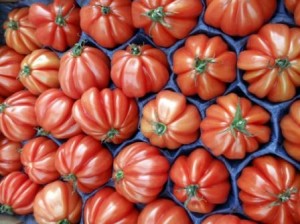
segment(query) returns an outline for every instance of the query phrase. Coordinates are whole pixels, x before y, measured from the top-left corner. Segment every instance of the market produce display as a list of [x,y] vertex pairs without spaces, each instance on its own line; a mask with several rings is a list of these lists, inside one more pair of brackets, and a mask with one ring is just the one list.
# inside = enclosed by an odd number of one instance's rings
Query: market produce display
[[4,3],[0,2],[0,213],[16,218],[26,224],[206,224],[300,224],[300,2],[296,0],[240,1],[200,0],[21,0],[14,3]]

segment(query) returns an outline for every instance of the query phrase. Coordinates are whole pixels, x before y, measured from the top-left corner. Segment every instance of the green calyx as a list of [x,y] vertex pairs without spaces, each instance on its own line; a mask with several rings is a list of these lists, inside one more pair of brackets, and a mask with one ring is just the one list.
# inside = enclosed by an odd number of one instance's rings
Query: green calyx
[[4,213],[9,215],[13,215],[14,213],[12,207],[8,205],[4,205],[4,204],[0,206],[0,213]]
[[171,26],[164,21],[166,20],[164,20],[167,15],[167,13],[165,13],[163,7],[161,6],[155,9],[149,10],[145,15],[150,18],[153,22],[162,24],[162,25],[166,27],[170,27]]
[[71,224],[71,222],[69,220],[65,219],[62,220],[57,223],[60,224]]
[[36,128],[37,134],[37,136],[48,136],[50,133],[44,130],[43,128],[39,127],[40,128]]
[[184,201],[184,206],[186,209],[188,205],[192,198],[195,198],[200,201],[205,199],[201,196],[201,197],[198,196],[198,192],[197,192],[199,188],[199,185],[191,184],[193,185],[190,185],[182,189],[186,191],[187,198],[185,202]]
[[118,182],[124,178],[124,172],[122,170],[118,170],[115,174],[114,178],[116,181],[117,182]]
[[195,61],[195,71],[199,74],[201,74],[205,72],[207,68],[207,65],[210,63],[214,63],[214,59],[210,58],[204,59],[196,58]]
[[290,188],[283,192],[277,195],[273,195],[277,198],[277,200],[271,203],[270,206],[277,206],[281,205],[281,204],[286,202],[289,201],[292,195],[297,193],[298,191],[298,189],[294,187],[293,187],[291,188]]
[[27,65],[25,65],[22,69],[20,75],[21,76],[25,76],[26,77],[30,75],[31,71],[30,67]]
[[104,142],[108,142],[112,139],[117,135],[119,134],[119,131],[117,129],[111,128],[107,133],[103,139],[100,141]]
[[291,63],[290,62],[287,58],[282,58],[284,59],[276,59],[275,62],[275,66],[279,68],[280,72],[281,72],[287,68],[290,67]]
[[60,14],[56,16],[55,21],[55,22],[57,25],[62,27],[66,25],[66,21],[64,17]]
[[164,124],[159,122],[155,122],[154,121],[153,126],[154,133],[160,136],[164,134],[166,132],[167,128],[168,127]]
[[3,113],[4,111],[8,106],[7,104],[3,103],[1,104],[0,105],[0,113]]
[[111,11],[110,7],[106,6],[101,6],[101,13],[104,15],[106,15],[110,13]]
[[10,29],[15,30],[17,30],[19,27],[18,22],[14,21],[15,20],[10,20],[8,23],[7,27]]
[[86,41],[87,40],[83,40],[81,41],[77,43],[76,43],[72,49],[72,55],[73,57],[77,57],[81,55],[83,51]]
[[76,191],[77,187],[77,179],[76,175],[71,173],[72,174],[69,174],[62,176],[62,179],[67,182],[71,182],[73,185],[73,191]]
[[130,45],[130,53],[135,56],[137,56],[141,54],[141,50],[140,46],[136,45],[137,44],[134,44]]

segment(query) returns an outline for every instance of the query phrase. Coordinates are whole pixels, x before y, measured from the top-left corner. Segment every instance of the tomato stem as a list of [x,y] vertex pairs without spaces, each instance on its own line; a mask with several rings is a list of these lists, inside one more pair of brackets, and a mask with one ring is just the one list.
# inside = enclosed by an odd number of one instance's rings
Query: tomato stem
[[36,127],[37,135],[38,136],[48,136],[50,133],[44,130],[43,128],[39,127],[37,129]]
[[73,190],[76,191],[77,187],[77,179],[76,175],[71,173],[71,174],[64,175],[62,176],[63,180],[68,182],[72,182],[73,186]]
[[150,11],[146,12],[146,16],[150,18],[153,22],[157,23],[157,22],[168,28],[170,28],[170,25],[166,23],[164,19],[167,14],[164,11],[163,7],[161,6],[155,9],[149,10]]
[[86,42],[86,40],[81,40],[80,42],[76,43],[72,49],[72,55],[73,57],[77,57],[81,55],[83,51],[84,46]]
[[57,223],[60,224],[71,224],[71,222],[69,220],[65,219],[62,220]]
[[1,104],[0,105],[0,113],[3,113],[4,111],[8,106],[7,104],[3,103]]
[[124,178],[124,172],[122,170],[118,170],[115,175],[115,179],[117,183],[118,182]]
[[55,19],[55,22],[57,25],[62,27],[66,25],[66,21],[64,16],[62,14],[62,7],[59,7],[58,13]]
[[106,15],[110,13],[111,11],[110,7],[106,6],[101,6],[101,13],[104,15]]
[[13,20],[10,20],[8,23],[8,28],[12,29],[13,30],[18,30],[19,26],[17,21]]
[[155,133],[160,136],[164,134],[166,132],[167,128],[168,127],[164,124],[160,122],[154,122],[153,124],[153,128]]
[[273,207],[273,206],[277,206],[281,205],[281,204],[286,202],[289,201],[292,195],[297,193],[298,191],[298,190],[296,187],[292,187],[288,189],[281,193],[277,195],[274,196],[278,199],[277,200],[271,203],[270,206]]
[[25,76],[25,77],[30,75],[31,71],[30,67],[27,65],[25,65],[21,71],[20,75],[18,76]]
[[280,58],[275,60],[275,64],[278,68],[279,66],[279,72],[281,72],[287,68],[291,65],[290,61],[286,58]]
[[137,56],[141,54],[141,50],[140,46],[139,46],[135,44],[131,44],[130,47],[130,53],[135,56]]
[[195,185],[194,184],[190,185],[184,188],[185,192],[186,190],[187,198],[185,202],[184,201],[184,206],[186,209],[188,205],[192,198],[195,198],[200,201],[205,199],[203,197],[199,197],[197,193],[198,189],[199,189],[199,185]]
[[213,58],[209,58],[205,59],[195,58],[195,69],[198,74],[201,74],[205,72],[207,68],[207,65],[210,63],[214,63],[214,59]]
[[5,213],[9,215],[13,215],[14,213],[12,207],[8,205],[4,205],[4,204],[0,206],[0,213]]
[[119,134],[119,131],[117,129],[111,128],[107,133],[105,137],[100,141],[103,142],[107,142],[114,138],[115,136]]

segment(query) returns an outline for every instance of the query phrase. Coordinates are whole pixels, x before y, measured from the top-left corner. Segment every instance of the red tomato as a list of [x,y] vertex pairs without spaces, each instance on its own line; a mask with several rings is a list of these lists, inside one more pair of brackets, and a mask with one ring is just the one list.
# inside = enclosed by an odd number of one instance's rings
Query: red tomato
[[59,88],[58,74],[58,70],[60,65],[60,60],[58,56],[53,52],[49,50],[45,49],[39,49],[34,51],[23,59],[21,65],[21,69],[20,73],[18,77],[21,82],[32,94],[37,95],[51,88]]
[[166,1],[160,0],[155,1],[141,0],[134,0],[132,4],[132,11],[133,23],[135,27],[139,28],[143,28],[148,35],[153,38],[154,44],[164,47],[169,47],[175,43],[178,39],[182,39],[186,37],[192,30],[197,24],[199,15],[201,14],[203,7],[201,1],[197,0],[170,0]]
[[145,137],[149,138],[151,144],[163,148],[167,148],[172,150],[177,149],[184,144],[189,144],[197,140],[199,133],[199,125],[201,121],[200,114],[196,106],[187,103],[184,95],[168,90],[163,90],[158,93],[155,99],[151,100],[144,106],[140,125],[141,131]]
[[230,191],[231,186],[229,178],[229,174],[225,165],[220,161],[214,158],[206,151],[202,148],[197,148],[188,156],[180,155],[175,161],[170,170],[170,177],[174,184],[173,193],[178,200],[185,203],[184,204],[186,208],[193,212],[202,213],[208,213],[212,211],[217,204],[222,204],[226,202]]
[[2,179],[0,183],[0,213],[6,213],[12,215],[12,214],[25,215],[29,214],[33,212],[33,201],[35,197],[40,190],[40,185],[37,184],[31,181],[27,175],[19,171],[16,171],[9,174]]
[[161,90],[165,85],[169,79],[168,63],[167,58],[163,51],[146,44],[141,46],[133,44],[131,44],[124,50],[119,50],[115,52],[112,58],[112,65],[111,76],[112,80],[116,86],[122,90],[126,96],[131,97],[142,97],[151,92],[157,92]]
[[262,4],[260,0],[235,1],[213,0],[206,0],[207,6],[204,17],[204,21],[209,25],[221,29],[225,33],[232,36],[245,36],[257,30],[272,17],[276,10],[277,6],[277,0],[270,0],[266,1]]
[[60,139],[64,139],[69,138],[81,133],[80,127],[72,117],[72,109],[74,102],[71,98],[67,97],[61,90],[57,89],[49,89],[42,93],[38,98],[36,102],[35,109],[37,119],[38,123],[42,128],[39,132],[46,135],[50,134],[56,138]]
[[239,195],[245,214],[254,220],[263,223],[281,224],[285,223],[294,224],[299,224],[300,220],[295,209],[297,209],[296,205],[298,197],[298,193],[300,186],[300,173],[289,163],[282,159],[271,156],[263,156],[253,160],[251,165],[243,169],[241,174],[237,181],[238,186],[240,190]]
[[296,0],[285,0],[284,2],[285,6],[289,12],[294,14],[294,18],[295,22],[299,27],[300,25],[300,1]]
[[119,154],[115,157],[113,165],[114,170],[113,173],[113,178],[115,181],[115,187],[118,192],[130,201],[134,203],[148,203],[156,199],[159,194],[162,190],[168,178],[169,164],[168,160],[161,154],[158,148],[144,142],[136,142],[128,145],[121,150]]
[[131,0],[91,0],[88,5],[82,7],[80,11],[80,25],[82,30],[90,36],[100,45],[107,48],[112,48],[127,41],[133,36],[135,29],[132,24],[131,7]]
[[38,137],[28,141],[22,148],[21,157],[21,161],[23,165],[24,170],[32,181],[38,184],[46,184],[56,180],[60,176],[58,172],[55,167],[55,157],[58,147],[52,140],[45,137]]
[[36,27],[35,37],[45,46],[51,47],[56,50],[63,51],[72,46],[79,40],[81,34],[80,23],[80,17],[79,13],[80,9],[76,5],[75,0],[54,0],[52,4],[46,5],[42,3],[35,3],[30,6],[29,15],[29,19]]
[[35,26],[30,22],[28,17],[29,11],[29,7],[25,7],[21,8],[17,8],[12,10],[8,15],[7,20],[3,23],[3,28],[5,31],[4,35],[7,46],[11,47],[17,52],[21,54],[28,54],[35,50],[40,48],[41,44],[34,35],[35,31]]
[[84,46],[84,41],[76,44],[71,50],[64,54],[61,58],[59,73],[59,81],[62,89],[65,94],[70,97],[76,99],[80,98],[83,93],[87,90],[92,87],[96,87],[100,90],[108,86],[110,79],[110,62],[108,57],[100,50],[94,47]]
[[34,200],[33,205],[33,214],[35,219],[37,223],[42,224],[72,224],[79,223],[81,215],[82,204],[82,200],[77,192],[73,191],[72,187],[67,183],[60,181],[56,181],[48,184],[37,194]]
[[5,176],[14,171],[19,171],[22,167],[22,165],[20,159],[20,155],[19,151],[22,147],[20,143],[11,141],[0,135],[0,174],[1,176]]
[[236,77],[236,64],[237,58],[235,53],[229,50],[227,44],[218,36],[210,38],[203,34],[191,36],[186,40],[184,47],[177,49],[173,56],[173,70],[176,75],[178,75],[176,81],[182,93],[187,96],[198,94],[201,99],[205,100],[209,100],[223,94],[227,88],[226,84],[234,81]]
[[300,100],[296,100],[290,107],[289,113],[283,117],[280,123],[281,132],[282,132],[284,139],[283,145],[285,149],[290,156],[296,160],[300,161],[300,132],[299,134],[300,126]]
[[192,222],[185,210],[180,206],[179,206],[172,201],[168,199],[162,199],[162,198],[155,201],[154,201],[144,207],[144,208],[139,215],[137,224],[188,224],[192,224]]
[[18,91],[22,90],[24,88],[23,86],[17,78],[19,74],[21,61],[23,60],[24,56],[16,52],[12,49],[6,46],[2,46],[1,48],[0,46],[0,96],[4,96],[7,97]]
[[0,130],[3,134],[6,137],[10,140],[14,141],[19,142],[32,138],[36,132],[35,128],[37,125],[36,117],[34,107],[36,101],[36,97],[26,90],[21,91],[17,92],[10,96],[11,97],[6,98],[4,102],[0,104]]
[[101,91],[93,87],[87,91],[82,95],[81,99],[76,101],[73,107],[73,117],[80,125],[84,132],[98,140],[106,142],[111,142],[115,144],[119,144],[132,136],[137,130],[139,115],[137,102],[132,98],[126,97],[122,91],[118,89],[113,90],[106,88]]
[[256,224],[256,222],[254,222],[246,220],[241,219],[237,216],[229,214],[215,214],[210,216],[204,220],[203,219],[202,224]]
[[238,58],[238,68],[245,70],[243,78],[249,84],[248,88],[249,92],[255,95],[259,98],[263,98],[267,97],[271,102],[280,102],[292,99],[296,93],[296,88],[300,86],[300,73],[299,69],[300,63],[300,52],[299,48],[293,46],[300,46],[300,28],[290,28],[284,24],[267,24],[261,28],[259,32],[250,36],[247,43],[246,50],[241,52]]
[[111,177],[112,173],[112,168],[113,158],[109,150],[102,146],[99,141],[96,140],[90,136],[79,135],[69,139],[67,142],[66,142],[60,146],[57,152],[55,160],[55,166],[65,181],[73,182],[74,190],[78,188],[81,191],[85,193],[89,193],[103,185],[108,182]]
[[230,94],[223,96],[217,98],[216,103],[208,107],[206,111],[206,116],[200,124],[201,132],[201,139],[204,145],[208,147],[212,152],[216,156],[224,155],[227,159],[243,159],[247,154],[258,150],[260,144],[267,143],[270,139],[271,133],[271,129],[268,124],[270,120],[270,114],[261,107],[257,105],[253,105],[251,101],[245,98],[239,96],[234,93],[230,93]]
[[136,224],[138,216],[138,211],[134,206],[134,204],[130,202],[112,188],[106,187],[100,190],[94,195],[88,199],[85,205],[84,210],[84,224],[96,224],[100,223],[105,224],[125,223],[132,224]]

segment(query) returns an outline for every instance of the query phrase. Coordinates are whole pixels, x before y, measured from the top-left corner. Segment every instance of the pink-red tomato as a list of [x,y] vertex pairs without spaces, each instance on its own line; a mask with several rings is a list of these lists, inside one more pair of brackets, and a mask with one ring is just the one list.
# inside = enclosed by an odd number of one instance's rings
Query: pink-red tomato
[[19,74],[21,61],[23,60],[24,56],[18,53],[11,48],[10,48],[6,46],[1,46],[0,49],[0,96],[8,97],[9,96],[16,92],[20,91],[24,88],[23,86],[17,78]]
[[135,208],[134,204],[130,202],[112,188],[106,187],[101,189],[94,195],[88,199],[85,205],[84,210],[84,224],[96,224],[100,223],[105,224],[125,223],[132,224],[136,224],[138,217],[139,213],[137,209]]
[[21,154],[21,160],[24,170],[32,181],[38,184],[46,184],[56,180],[60,176],[58,172],[55,167],[55,157],[58,146],[52,140],[45,137],[38,137],[32,139],[25,143],[22,149]]
[[230,214],[215,214],[205,218],[202,222],[202,224],[257,224],[256,222],[250,221],[243,219],[242,219],[237,216]]
[[163,156],[158,148],[144,142],[136,142],[130,144],[123,148],[115,158],[113,164],[113,177],[115,184],[116,191],[133,203],[148,203],[156,199],[167,181],[169,168],[170,166],[168,160]]
[[131,7],[131,0],[91,0],[88,5],[83,6],[80,11],[80,23],[81,29],[96,41],[100,45],[107,48],[112,48],[127,41],[133,36],[135,29],[132,24]]
[[146,205],[141,212],[138,218],[138,220],[137,224],[188,224],[192,224],[192,222],[184,208],[176,204],[176,203],[169,199],[160,198]]
[[209,37],[203,34],[197,34],[199,35],[190,36],[186,41],[184,46],[176,50],[173,56],[173,71],[177,76],[176,81],[182,93],[187,96],[198,94],[199,97],[204,100],[210,100],[224,93],[228,84],[234,81],[236,77],[236,65],[237,57],[235,52],[229,50],[227,44],[223,41],[221,37],[217,36],[209,38]]
[[36,97],[27,90],[22,90],[15,93],[4,100],[0,105],[0,130],[3,134],[6,137],[10,140],[14,141],[19,142],[32,138],[36,133],[36,126],[38,125],[34,108],[36,100]]
[[45,46],[47,46],[59,51],[63,51],[72,46],[80,39],[81,32],[80,25],[80,17],[79,13],[80,9],[76,6],[76,2],[73,0],[54,0],[51,4],[47,5],[40,3],[35,3],[30,6],[29,15],[29,19],[32,24],[36,27],[35,36],[38,40],[41,43]]
[[239,195],[242,204],[243,210],[248,217],[261,223],[271,224],[300,224],[300,219],[297,213],[297,200],[299,200],[300,174],[298,170],[293,165],[282,159],[268,155],[254,159],[251,164],[243,169],[241,174],[237,180],[237,184],[240,190]]
[[131,97],[143,97],[148,93],[160,91],[165,85],[169,79],[168,62],[167,57],[162,50],[155,48],[148,44],[142,45],[131,44],[124,50],[119,50],[114,53],[112,59],[112,63],[111,76],[112,80],[116,86],[122,90],[126,96]]
[[202,213],[207,213],[212,212],[216,205],[226,203],[229,194],[231,186],[228,172],[226,166],[220,161],[214,158],[206,151],[202,148],[196,148],[189,156],[181,155],[175,160],[170,170],[170,178],[174,184],[173,193],[178,200],[185,203],[184,204],[186,208],[193,212]]
[[290,28],[284,24],[267,24],[261,28],[257,34],[254,34],[249,37],[247,42],[246,49],[239,54],[237,64],[238,68],[244,70],[243,79],[249,84],[248,91],[259,98],[266,98],[272,102],[280,102],[292,99],[296,94],[296,90],[300,85],[300,70],[299,72],[300,62],[299,58],[300,56],[300,28]]
[[289,12],[294,14],[294,18],[295,22],[299,27],[300,25],[300,1],[298,0],[285,0],[284,2],[285,6]]
[[19,171],[14,171],[3,178],[0,183],[0,209],[1,213],[6,213],[11,215],[16,214],[21,215],[25,215],[29,214],[33,212],[33,202],[35,197],[40,190],[42,188],[37,184],[30,180],[27,175]]
[[271,134],[271,129],[268,123],[270,120],[270,114],[260,106],[254,104],[246,98],[240,97],[235,93],[231,93],[227,95],[218,97],[215,104],[213,104],[206,109],[206,116],[200,124],[201,132],[201,139],[204,145],[210,149],[215,156],[223,155],[229,159],[243,159],[247,154],[258,150],[260,145],[269,141]]
[[36,29],[34,25],[29,20],[29,7],[24,7],[20,8],[16,8],[11,11],[8,15],[7,20],[3,24],[3,28],[5,31],[5,35],[4,35],[7,46],[11,47],[17,52],[21,54],[28,54],[35,50],[40,48],[41,44],[35,36],[34,34]]
[[277,7],[277,0],[271,0],[265,1],[263,5],[260,0],[250,0],[244,1],[236,0],[232,1],[216,0],[206,0],[207,6],[204,17],[204,22],[211,26],[221,29],[225,33],[232,36],[245,36],[257,30],[271,18],[275,12]]
[[58,76],[61,88],[66,95],[74,99],[80,98],[83,93],[92,87],[96,87],[100,90],[108,86],[110,79],[110,62],[108,57],[100,50],[94,47],[84,46],[84,41],[79,43],[75,44],[75,46],[61,57],[59,73]]
[[59,147],[55,159],[55,166],[58,171],[64,180],[74,184],[74,190],[78,189],[84,193],[90,193],[105,184],[111,178],[112,172],[113,157],[112,156],[108,149],[101,145],[101,143],[90,136],[78,135],[69,139]]
[[33,203],[33,214],[36,222],[40,224],[75,224],[79,223],[81,216],[82,204],[82,200],[79,194],[75,190],[74,192],[70,184],[59,181],[55,181],[46,185],[36,196]]
[[199,133],[199,126],[201,119],[198,109],[194,105],[187,103],[186,97],[183,95],[170,90],[162,90],[157,94],[155,99],[150,100],[144,107],[142,112],[142,116],[140,124],[140,128],[143,135],[149,139],[151,144],[162,148],[166,148],[172,150],[178,149],[182,144],[189,144],[197,140]]
[[132,10],[133,24],[135,27],[144,29],[145,33],[151,37],[156,45],[163,47],[169,47],[174,44],[177,40],[185,38],[192,30],[197,24],[199,15],[201,14],[203,7],[201,1],[197,0],[170,0],[166,1],[162,0],[151,1],[145,0],[134,0],[132,3]]
[[46,135],[50,134],[56,138],[61,139],[66,139],[74,136],[82,132],[79,125],[72,117],[72,109],[74,102],[74,100],[65,95],[62,90],[58,89],[48,89],[39,96],[36,102],[35,106],[35,110],[37,121],[41,128],[39,132]]
[[76,101],[73,107],[73,116],[84,132],[98,140],[106,142],[111,142],[115,144],[119,144],[128,139],[137,131],[139,116],[137,102],[132,98],[126,97],[120,89],[113,89],[113,90],[106,88],[100,91],[96,88],[92,87],[82,95],[81,99]]

